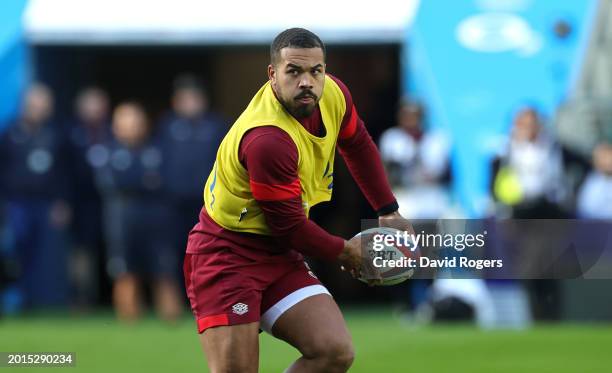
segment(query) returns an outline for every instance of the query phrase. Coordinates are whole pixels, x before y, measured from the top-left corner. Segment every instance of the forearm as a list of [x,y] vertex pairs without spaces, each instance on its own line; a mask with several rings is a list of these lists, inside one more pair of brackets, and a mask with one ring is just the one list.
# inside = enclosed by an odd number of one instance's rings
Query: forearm
[[276,237],[280,244],[288,248],[293,249],[307,256],[325,260],[335,260],[343,249],[344,245],[344,239],[329,233],[312,221],[308,220],[301,209],[301,198],[295,198],[290,200],[280,201],[257,201],[264,214],[268,226],[271,231],[272,235]]
[[330,234],[311,220],[306,219],[304,223],[296,229],[281,238],[283,242],[288,242],[289,246],[299,252],[307,256],[330,261],[336,260],[344,248],[345,242],[343,238]]
[[387,214],[397,210],[398,206],[388,181],[378,149],[361,121],[357,127],[355,133],[351,138],[338,141],[339,150],[347,165],[349,171],[367,200],[374,210],[380,215]]

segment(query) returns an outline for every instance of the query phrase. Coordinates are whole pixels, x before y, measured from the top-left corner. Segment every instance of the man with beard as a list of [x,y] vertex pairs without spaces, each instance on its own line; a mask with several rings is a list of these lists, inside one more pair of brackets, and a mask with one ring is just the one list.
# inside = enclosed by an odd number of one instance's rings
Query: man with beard
[[305,29],[293,28],[280,32],[271,45],[271,62],[268,68],[269,81],[260,89],[226,135],[219,148],[214,167],[204,188],[204,202],[199,222],[190,233],[184,267],[187,293],[196,319],[201,341],[211,372],[256,372],[258,368],[258,334],[261,329],[297,348],[303,355],[286,371],[291,372],[346,372],[354,359],[352,342],[340,310],[327,290],[303,261],[303,255],[338,262],[355,277],[368,272],[378,275],[370,263],[362,258],[359,238],[346,240],[330,234],[307,218],[312,206],[331,199],[336,145],[365,196],[378,214],[381,225],[391,225],[401,229],[411,229],[410,224],[397,213],[398,206],[387,181],[377,149],[358,116],[348,89],[340,80],[326,73],[325,46],[316,35]]

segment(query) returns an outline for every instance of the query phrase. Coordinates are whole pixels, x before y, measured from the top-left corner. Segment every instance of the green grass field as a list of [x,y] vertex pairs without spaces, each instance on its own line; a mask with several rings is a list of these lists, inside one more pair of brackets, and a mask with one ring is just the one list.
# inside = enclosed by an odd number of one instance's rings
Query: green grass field
[[[382,372],[529,372],[612,372],[612,325],[540,325],[528,331],[483,331],[467,326],[442,326],[414,328],[394,318],[389,310],[363,310],[355,309],[344,312],[354,339],[357,356],[351,372],[377,373]],[[76,351],[76,367],[61,369],[76,372],[206,372],[205,362],[192,321],[187,318],[175,327],[164,325],[150,318],[131,326],[120,325],[109,315],[73,319],[66,317],[32,317],[0,320],[0,351]],[[299,355],[291,347],[267,335],[261,334],[260,372],[281,372]],[[19,368],[15,372],[46,371],[50,368]],[[1,373],[10,369],[0,368]]]

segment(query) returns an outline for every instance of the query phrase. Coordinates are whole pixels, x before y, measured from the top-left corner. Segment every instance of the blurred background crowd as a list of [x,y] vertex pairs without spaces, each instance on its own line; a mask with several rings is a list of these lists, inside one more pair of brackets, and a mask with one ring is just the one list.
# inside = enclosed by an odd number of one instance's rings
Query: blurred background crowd
[[144,284],[148,283],[157,309],[164,319],[173,319],[179,315],[184,298],[180,292],[180,265],[188,232],[195,223],[202,204],[202,184],[212,167],[217,148],[229,125],[208,109],[207,94],[201,82],[194,76],[182,75],[174,80],[169,109],[156,123],[138,101],[122,101],[113,106],[107,92],[98,87],[86,87],[78,92],[74,102],[74,117],[65,123],[54,120],[54,92],[42,83],[34,83],[26,89],[20,115],[10,123],[0,138],[0,188],[2,199],[3,257],[9,279],[3,293],[3,306],[7,312],[17,312],[27,307],[55,305],[92,306],[100,302],[100,281],[113,280],[113,300],[120,317],[133,318],[139,316]]
[[[49,9],[43,2],[31,1],[26,13],[26,28],[18,38],[21,44],[4,59],[15,63],[0,65],[0,73],[8,76],[0,94],[11,93],[15,103],[0,120],[0,312],[14,314],[50,306],[82,312],[113,304],[119,319],[137,319],[149,303],[161,318],[172,322],[186,310],[181,271],[186,239],[202,205],[202,188],[213,163],[218,143],[266,77],[267,44],[281,28],[259,33],[228,33],[223,40],[216,29],[198,42],[184,40],[179,27],[175,39],[141,40],[122,31],[110,35],[90,30],[89,36],[53,29],[53,24],[40,21]],[[452,5],[444,16],[467,20],[454,30],[445,30],[433,3],[410,1],[396,34],[365,29],[347,33],[328,31],[320,35],[328,44],[328,70],[348,84],[360,115],[378,146],[403,216],[413,219],[509,218],[522,219],[612,219],[612,72],[612,57],[599,52],[610,36],[608,1],[541,3],[526,1],[473,1]],[[319,276],[341,302],[397,302],[421,319],[471,317],[483,324],[529,325],[533,319],[612,319],[612,299],[584,301],[605,289],[609,282],[536,281],[420,280],[375,292],[345,278],[332,264],[314,263]],[[348,238],[360,230],[360,219],[375,217],[342,164],[338,164],[333,202],[312,212],[315,220],[332,232]],[[513,12],[530,20],[530,27],[512,18],[492,20],[513,31],[506,51],[498,35],[481,35],[496,28],[469,14],[495,11]],[[487,28],[469,31],[482,21]],[[473,61],[484,63],[488,70],[480,69]],[[15,14],[26,10],[25,1]]]

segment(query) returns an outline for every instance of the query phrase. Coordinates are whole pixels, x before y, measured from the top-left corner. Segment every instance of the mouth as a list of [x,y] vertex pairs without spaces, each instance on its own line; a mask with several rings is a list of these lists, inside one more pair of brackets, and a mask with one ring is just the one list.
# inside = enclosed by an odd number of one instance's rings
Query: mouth
[[303,104],[310,104],[314,102],[314,98],[310,96],[306,96],[304,97],[296,98],[296,101]]

